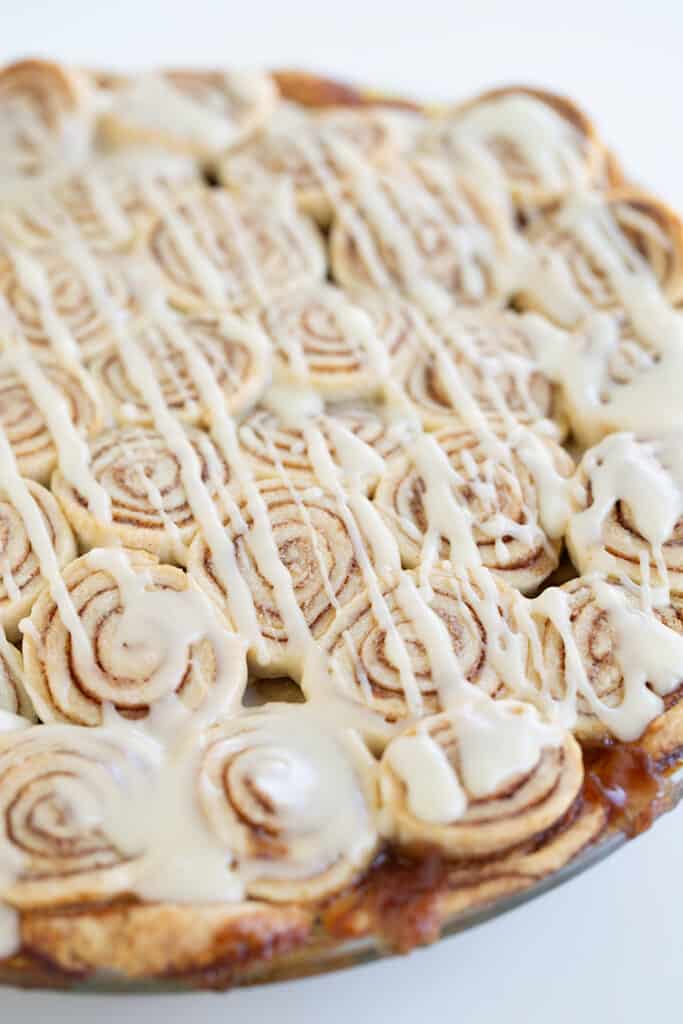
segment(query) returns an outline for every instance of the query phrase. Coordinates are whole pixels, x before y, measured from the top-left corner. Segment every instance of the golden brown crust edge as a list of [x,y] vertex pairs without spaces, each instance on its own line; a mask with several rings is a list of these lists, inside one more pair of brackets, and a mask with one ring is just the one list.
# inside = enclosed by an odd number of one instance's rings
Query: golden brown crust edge
[[359,883],[315,911],[298,905],[197,905],[120,903],[22,912],[20,953],[0,965],[0,983],[49,988],[79,986],[94,978],[105,986],[108,978],[121,984],[157,981],[192,988],[222,988],[316,972],[330,955],[335,967],[341,966],[346,942],[371,937],[374,944],[402,952],[436,939],[455,916],[478,910],[520,892],[559,869],[602,835],[608,819],[606,807],[579,800],[557,828],[518,849],[481,863],[447,863],[427,851],[414,861],[388,856]]
[[310,911],[296,906],[277,907],[260,904],[243,905],[143,904],[127,902],[100,906],[28,911],[21,915],[21,953],[0,966],[0,980],[7,983],[44,986],[79,984],[96,973],[106,973],[131,982],[152,979],[180,979],[208,988],[220,981],[225,986],[265,969],[271,962],[302,946],[310,935],[313,919]]
[[[656,269],[663,288],[670,301],[675,304],[683,299],[683,220],[679,214],[664,201],[643,189],[625,184],[610,190],[607,194],[607,202],[616,208],[625,207],[653,222],[662,234],[668,248],[661,247],[659,252],[660,266]],[[631,241],[650,263],[647,237],[634,228],[626,229]]]
[[359,87],[350,83],[312,72],[298,69],[274,69],[270,73],[282,98],[305,107],[313,108],[382,106],[417,111],[426,111],[426,107],[410,99],[376,90]]
[[[406,853],[386,847],[363,878],[321,905],[275,905],[257,902],[228,905],[143,904],[131,901],[22,911],[20,921],[21,948],[19,954],[0,964],[0,983],[31,987],[66,988],[93,980],[104,987],[156,982],[187,988],[214,989],[301,976],[357,962],[358,954],[345,948],[349,942],[365,938],[371,947],[403,952],[436,940],[451,923],[518,895],[555,874],[618,827],[637,834],[671,805],[660,772],[645,776],[643,795],[635,791],[633,806],[617,813],[600,791],[601,772],[593,756],[601,751],[586,752],[586,779],[581,793],[559,823],[520,846],[479,861],[449,861],[433,849]],[[642,764],[671,763],[680,753],[683,728],[683,701],[660,716],[633,750],[617,745],[613,750],[627,758],[626,774],[614,776],[628,786],[628,771],[640,772]],[[612,747],[603,748],[609,759]]]
[[597,142],[598,138],[596,127],[587,114],[572,100],[567,96],[534,86],[513,83],[486,90],[473,96],[456,106],[457,110],[464,111],[482,102],[498,99],[512,94],[521,93],[538,100],[554,110],[561,117],[568,122],[588,141]]

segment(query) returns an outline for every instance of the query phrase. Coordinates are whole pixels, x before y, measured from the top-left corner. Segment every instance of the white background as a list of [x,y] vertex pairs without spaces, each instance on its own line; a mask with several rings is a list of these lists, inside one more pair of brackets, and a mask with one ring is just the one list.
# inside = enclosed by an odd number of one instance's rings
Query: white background
[[[586,106],[633,176],[683,209],[683,2],[679,0],[574,0],[535,2],[524,0],[409,0],[318,0],[317,4],[298,0],[107,0],[0,0],[0,60],[25,55],[50,55],[84,64],[139,67],[155,63],[302,66],[442,99],[499,82],[524,81],[565,90]],[[150,1024],[295,1021],[430,1023],[443,1020],[474,1024],[641,1022],[681,1018],[683,1011],[682,881],[683,807],[649,833],[585,875],[522,908],[423,952],[316,979],[218,995],[152,997],[96,997],[0,992],[0,1024],[86,1023],[117,1021]]]

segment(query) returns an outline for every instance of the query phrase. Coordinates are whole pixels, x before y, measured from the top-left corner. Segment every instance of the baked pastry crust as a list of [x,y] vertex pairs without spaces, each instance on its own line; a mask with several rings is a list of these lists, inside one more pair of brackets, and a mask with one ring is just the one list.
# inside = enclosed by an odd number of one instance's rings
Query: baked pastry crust
[[677,553],[683,521],[680,384],[683,367],[683,230],[679,216],[658,199],[628,185],[590,118],[567,98],[523,85],[495,89],[456,104],[425,105],[303,72],[164,71],[136,76],[26,61],[0,69],[0,334],[0,981],[63,987],[102,977],[209,988],[309,973],[363,942],[403,951],[437,938],[444,926],[548,879],[610,833],[642,831],[668,804],[667,772],[683,749],[683,568]]

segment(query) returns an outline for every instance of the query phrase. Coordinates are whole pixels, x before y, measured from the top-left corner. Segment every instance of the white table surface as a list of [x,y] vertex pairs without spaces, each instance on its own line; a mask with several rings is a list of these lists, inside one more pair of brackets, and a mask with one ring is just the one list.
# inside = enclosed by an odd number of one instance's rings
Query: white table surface
[[[0,0],[0,60],[29,54],[48,55],[85,64],[138,67],[157,63],[305,66],[427,96],[454,96],[494,83],[516,81],[544,84],[571,93],[590,111],[632,175],[683,209],[683,3],[679,0],[567,0],[562,4],[521,0],[393,0],[318,0],[317,4],[295,0],[184,0]],[[584,875],[522,908],[424,951],[329,976],[219,995],[103,997],[0,991],[0,1024],[89,1024],[123,1020],[130,1024],[156,1024],[276,1021],[364,1022],[449,1020],[473,1024],[638,1022],[683,1016],[683,950],[679,920],[683,914],[683,808],[658,823],[655,829]]]

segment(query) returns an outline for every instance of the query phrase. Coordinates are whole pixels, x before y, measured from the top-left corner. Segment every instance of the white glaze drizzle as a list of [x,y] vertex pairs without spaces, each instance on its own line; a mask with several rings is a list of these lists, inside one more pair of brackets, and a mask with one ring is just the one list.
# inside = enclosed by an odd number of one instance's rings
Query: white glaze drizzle
[[[622,430],[650,432],[683,425],[679,384],[683,374],[683,320],[652,290],[639,305],[632,299],[631,320],[636,340],[625,337],[625,326],[617,316],[605,313],[592,314],[569,336],[550,330],[542,332],[537,357],[547,374],[558,382],[574,415],[575,431],[584,443],[594,443],[607,433]],[[613,362],[618,361],[622,352],[635,357],[635,364],[625,379],[613,372]]]
[[[649,313],[663,304],[659,285],[647,261],[622,231],[611,209],[598,192],[581,191],[569,194],[553,218],[552,227],[567,234],[597,269],[598,277],[586,268],[585,273],[591,275],[586,284],[589,289],[601,288],[602,304],[612,308],[625,310],[629,318],[647,335]],[[521,279],[523,291],[530,293],[545,312],[562,325],[575,328],[584,316],[594,313],[594,307],[582,289],[563,251],[545,242],[542,237],[537,243],[532,243]],[[662,235],[651,220],[642,218],[650,234]],[[668,249],[668,239],[660,238],[661,244]],[[610,289],[614,297],[604,294],[606,288]],[[640,217],[633,210],[631,219]]]
[[81,667],[93,672],[97,671],[89,639],[74,607],[62,576],[58,560],[54,551],[51,538],[38,505],[19,473],[13,453],[4,432],[0,429],[0,466],[4,488],[23,519],[31,545],[39,561],[41,573],[46,581],[61,617],[72,638],[75,656]]
[[[495,465],[507,467],[512,485],[519,489],[513,458],[513,451],[527,468],[533,481],[536,504],[528,508],[528,522],[519,524],[496,513],[490,523],[477,523],[478,528],[497,537],[508,534],[527,544],[562,536],[570,513],[570,482],[556,469],[549,449],[534,432],[520,426],[509,413],[499,387],[493,379],[489,377],[489,392],[502,419],[502,430],[495,430],[466,386],[456,363],[439,333],[415,309],[413,316],[420,339],[432,353],[450,401],[463,425],[474,433],[485,454],[485,461],[480,470],[472,464],[471,475],[474,479],[465,481],[449,464],[444,453],[428,434],[419,440],[408,450],[426,486],[423,500],[428,526],[423,543],[421,566],[425,579],[438,555],[440,540],[444,536],[459,563],[472,566],[480,563],[479,553],[472,537],[470,513],[453,496],[453,488],[466,482],[479,490],[484,501],[490,501],[491,489],[478,482],[480,477],[492,476]],[[448,332],[449,343],[462,349],[460,332]],[[392,391],[393,400],[402,405],[402,397]],[[499,543],[497,553],[504,563],[504,551]],[[411,524],[401,519],[401,527],[409,531]]]
[[533,174],[534,182],[547,192],[559,192],[569,188],[584,188],[589,182],[589,169],[582,148],[582,139],[576,128],[547,104],[529,95],[513,94],[484,99],[457,113],[442,126],[438,121],[432,134],[437,137],[443,133],[448,146],[452,146],[457,156],[462,154],[462,149],[468,144],[489,150],[490,142],[502,140],[512,145],[524,164]]
[[[425,646],[441,704],[450,715],[458,741],[460,777],[466,791],[475,798],[495,792],[501,784],[515,775],[527,772],[537,764],[544,748],[558,746],[563,740],[563,729],[550,721],[542,719],[534,707],[509,699],[495,700],[467,680],[452,649],[445,625],[431,609],[407,574],[398,585],[397,598],[415,622],[417,632]],[[443,785],[443,753],[427,732],[424,719],[415,726],[422,742],[402,749],[398,771],[408,787],[408,798],[413,814],[429,822],[451,821],[465,813],[468,802],[458,781]],[[432,771],[438,784],[431,791],[423,786],[410,785],[410,780],[423,771],[428,760],[433,762]],[[499,618],[498,633],[504,625]]]
[[[212,261],[204,252],[194,236],[192,229],[187,225],[183,216],[177,210],[162,190],[149,180],[145,180],[141,184],[145,199],[160,218],[172,236],[195,281],[202,291],[207,301],[212,305],[220,307],[224,304],[225,294],[225,284],[221,274]],[[193,220],[192,226],[196,227],[197,205],[189,195],[187,208]]]
[[[621,702],[613,708],[600,700],[591,684],[571,625],[569,595],[559,588],[549,588],[530,603],[533,613],[552,622],[564,644],[566,695],[555,702],[557,718],[569,729],[576,723],[576,696],[580,693],[591,710],[613,735],[626,742],[638,739],[646,727],[664,708],[662,698],[680,683],[683,666],[683,637],[667,627],[650,611],[644,611],[629,598],[626,590],[612,585],[599,576],[590,576],[585,579],[592,589],[598,606],[605,611],[616,637],[613,655],[622,672],[623,694]],[[546,699],[550,705],[555,698],[546,693]]]
[[[44,267],[33,257],[21,249],[13,247],[5,250],[7,256],[10,260],[20,286],[37,304],[41,320],[51,345],[60,359],[67,365],[73,365],[79,358],[77,343],[55,309],[53,304],[50,286]],[[1,308],[5,329],[14,337],[21,335],[21,328],[7,301],[3,295]]]
[[[297,602],[289,572],[280,560],[264,500],[239,449],[234,421],[226,411],[224,399],[209,365],[195,345],[173,326],[172,319],[159,308],[156,315],[165,317],[167,328],[186,357],[189,371],[208,414],[214,439],[243,490],[252,519],[249,535],[249,545],[260,571],[272,584],[278,596],[284,622],[295,647],[305,650],[310,641],[310,635],[301,610]],[[252,597],[236,563],[232,542],[226,535],[211,497],[201,483],[198,473],[188,472],[186,484],[187,493],[197,519],[214,558],[225,589],[231,613],[242,630],[260,649],[261,655],[267,659]],[[191,451],[191,447],[165,404],[162,393],[155,381],[150,366],[145,381],[145,398],[151,409],[158,427],[173,443],[174,451],[181,445]],[[233,523],[239,523],[242,518],[233,495],[222,488],[221,499]],[[121,338],[120,345],[142,369],[145,355],[130,338]]]
[[386,758],[396,774],[404,781],[407,788],[407,802],[415,816],[425,823],[446,825],[462,817],[468,806],[467,794],[442,749],[426,732],[421,731],[413,735],[399,737],[390,744]]
[[[306,351],[307,324],[300,325],[297,319],[291,327],[288,322],[288,301],[293,301],[293,313],[305,312],[307,303],[314,307],[320,305],[324,316],[329,314],[340,334],[339,341],[350,348],[360,364],[362,374],[372,374],[375,391],[380,391],[382,383],[390,374],[390,361],[385,348],[377,337],[369,317],[362,308],[355,306],[341,290],[327,285],[320,285],[316,288],[303,290],[299,300],[295,292],[291,300],[284,298],[284,311],[276,306],[275,328],[277,343],[287,356],[287,374],[296,388],[311,388],[314,374],[319,374],[321,384],[325,376],[324,368],[311,367]],[[261,282],[257,293],[263,303],[266,293],[265,285]],[[334,383],[334,363],[330,379],[330,384]]]
[[672,540],[675,526],[683,516],[683,431],[679,430],[638,440],[633,434],[612,434],[585,454],[579,470],[581,478],[590,489],[590,504],[575,513],[569,526],[572,543],[580,554],[585,572],[612,572],[618,568],[618,560],[606,546],[603,533],[606,521],[613,513],[617,504],[622,501],[627,507],[635,528],[648,545],[668,602],[668,574],[664,549],[665,542]]
[[[476,606],[487,615],[494,659],[515,694],[532,701],[522,647],[490,606],[493,599],[464,515],[444,481],[452,472],[426,436],[414,448],[427,484],[428,533],[419,583],[402,576],[396,596],[425,644],[442,705],[454,716],[461,759],[461,780],[446,775],[443,754],[424,732],[396,741],[393,765],[407,781],[414,812],[426,822],[448,822],[465,813],[469,795],[487,795],[512,775],[532,769],[544,747],[558,744],[562,735],[552,721],[573,724],[578,692],[616,735],[632,739],[663,706],[661,699],[679,682],[683,640],[661,623],[628,603],[619,590],[599,580],[595,590],[614,622],[619,652],[626,665],[625,699],[619,708],[604,708],[593,694],[573,651],[564,593],[552,589],[528,605],[520,598],[520,610],[551,616],[567,646],[572,689],[559,709],[543,692],[536,702],[550,721],[543,721],[532,707],[491,700],[464,679],[442,622],[430,608],[429,571],[436,557],[432,529],[449,539],[451,547],[484,587]],[[159,703],[145,723],[130,724],[109,711],[107,730],[146,749],[157,769],[135,806],[113,810],[108,822],[125,848],[153,840],[134,890],[147,899],[240,899],[252,871],[264,871],[263,863],[228,872],[230,851],[210,837],[190,793],[206,726],[219,708],[215,694],[200,714],[191,717],[173,695]],[[394,542],[360,489],[361,465],[381,469],[341,423],[329,428],[351,494],[341,489],[341,475],[319,426],[302,416],[301,424],[317,475],[338,501],[379,620],[391,636],[388,651],[398,664],[407,700],[414,713],[420,712],[420,696],[409,657],[387,611],[375,567],[398,571]],[[257,626],[219,516],[201,480],[194,451],[165,404],[145,351],[127,336],[92,267],[84,267],[97,302],[117,327],[116,345],[136,377],[157,426],[180,459],[190,504],[212,550],[242,634],[257,643]],[[261,496],[237,445],[235,429],[209,366],[195,345],[179,340],[202,402],[209,410],[214,438],[247,496],[257,563],[277,591],[288,628],[303,651],[316,658],[287,571],[280,563]],[[433,346],[450,395],[471,428],[482,434],[489,460],[508,459],[510,437],[538,485],[538,519],[552,538],[563,533],[567,497],[540,441],[515,427],[495,387],[489,392],[509,435],[504,442],[493,432],[462,384],[440,341]],[[92,563],[114,574],[126,600],[124,633],[133,644],[142,638],[142,625],[170,640],[163,687],[174,676],[180,648],[209,628],[211,617],[193,590],[153,609],[122,552],[93,552]],[[677,324],[657,300],[642,268],[619,242],[617,258],[604,252],[603,224],[578,227],[581,240],[599,256],[632,318],[641,325],[655,308],[667,345],[666,369],[658,370],[647,394],[655,395],[680,364]],[[432,314],[446,307],[439,291],[423,281],[416,246],[387,201],[375,191],[366,165],[336,142],[333,156],[352,170],[366,212],[395,247],[413,297]],[[82,670],[93,671],[92,654],[46,541],[35,504],[19,476],[8,444],[0,433],[0,463],[10,496],[20,509],[60,613],[72,635]],[[657,473],[651,477],[662,500],[655,513],[620,473],[617,455],[604,474],[599,508],[603,516],[613,492],[638,504],[635,515],[649,543],[660,545],[674,515],[679,516],[680,488],[672,494]],[[149,185],[146,197],[169,225],[177,245],[212,303],[224,304],[223,279],[166,199]],[[271,759],[258,768],[258,784],[279,805],[306,810],[301,802],[310,782],[295,765],[285,787]],[[448,225],[448,236],[463,263],[466,291],[477,297],[483,287],[470,258],[491,255],[483,237],[470,242]],[[59,449],[60,466],[79,492],[95,495],[82,450],[75,456]],[[541,178],[577,172],[558,138],[552,164],[532,148],[527,154]],[[114,231],[124,228],[109,194],[88,178],[93,204]],[[20,351],[22,370],[58,425],[55,398]],[[55,322],[49,329],[55,350],[68,366],[78,357],[68,335]],[[266,298],[260,271],[244,243],[243,269],[255,295]],[[1,912],[0,953],[16,944],[16,915]],[[341,711],[328,692],[309,701],[313,721]],[[444,185],[435,166],[425,200],[431,213],[437,212]],[[384,348],[373,343],[368,351],[376,373],[388,372]],[[322,163],[321,182],[339,205],[339,187]],[[219,500],[232,519],[240,515],[226,488],[219,487]],[[362,224],[352,204],[343,202],[339,212],[356,230]],[[239,641],[225,638],[222,658],[239,660]],[[34,276],[29,288],[46,308],[44,282]],[[239,240],[240,227],[231,206],[221,211]],[[570,283],[557,267],[550,283],[560,292]],[[629,415],[637,416],[644,390],[629,396]],[[357,239],[363,255],[373,254],[364,226]],[[191,126],[206,142],[211,134],[202,118]],[[340,824],[329,849],[344,845],[344,827]],[[199,210],[194,225],[201,240],[208,234]],[[376,264],[379,284],[393,286],[382,265]],[[182,632],[169,637],[169,621],[186,623]],[[296,498],[296,489],[279,465],[278,470]],[[21,270],[24,284],[32,275],[24,260]],[[10,883],[0,868],[0,889]],[[470,125],[475,136],[486,124]]]
[[125,125],[130,125],[138,132],[148,133],[152,136],[167,136],[180,139],[183,143],[198,147],[206,151],[220,152],[235,142],[239,136],[239,127],[224,115],[216,113],[207,106],[197,102],[176,87],[170,79],[162,74],[146,73],[137,76],[117,94],[110,111]]
[[57,451],[60,468],[68,482],[86,499],[89,510],[102,521],[108,522],[112,513],[109,496],[92,474],[89,467],[90,461],[88,445],[71,418],[65,401],[39,365],[32,357],[28,348],[17,340],[3,349],[3,359],[24,383],[38,409],[44,418]]
[[[407,649],[394,623],[381,589],[375,566],[380,565],[386,573],[400,569],[400,561],[395,542],[374,507],[360,490],[354,488],[349,495],[342,488],[322,434],[312,426],[304,427],[314,466],[319,477],[325,485],[337,497],[337,507],[351,538],[355,554],[359,562],[374,614],[387,634],[387,646],[396,663],[403,688],[409,707],[418,714],[423,703]],[[367,524],[367,534],[374,543],[374,564],[366,549],[364,541],[358,526],[358,521]]]

